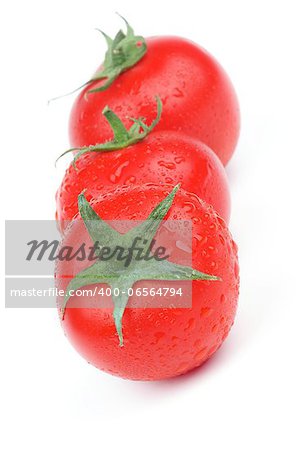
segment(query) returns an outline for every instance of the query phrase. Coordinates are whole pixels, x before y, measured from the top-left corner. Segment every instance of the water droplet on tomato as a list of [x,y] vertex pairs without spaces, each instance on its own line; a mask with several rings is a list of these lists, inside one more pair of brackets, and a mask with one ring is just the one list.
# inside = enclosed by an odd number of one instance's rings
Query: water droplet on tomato
[[158,166],[159,165],[162,167],[164,167],[170,170],[172,170],[176,168],[176,165],[174,163],[161,160],[161,161],[158,162]]
[[195,328],[196,324],[196,322],[194,318],[190,318],[188,322],[186,327],[185,327],[184,331],[193,330]]
[[226,297],[223,293],[220,298],[220,302],[223,303],[226,301]]
[[156,338],[155,344],[158,344],[160,341],[165,335],[165,333],[163,332],[158,332],[154,333],[155,340]]
[[176,247],[181,250],[185,252],[190,254],[192,253],[192,249],[186,244],[183,241],[179,240],[177,241],[176,242]]
[[181,164],[180,163],[185,161],[185,158],[182,156],[178,156],[180,157],[175,157],[174,159],[177,164]]
[[200,349],[194,356],[195,361],[197,362],[201,362],[205,356],[207,352],[207,347],[204,347]]
[[129,161],[126,161],[119,165],[114,173],[110,175],[110,179],[113,183],[117,183],[117,182],[121,176],[124,169],[126,167],[129,165]]
[[194,204],[191,202],[184,202],[183,207],[186,212],[191,212],[195,210],[196,209]]
[[213,309],[209,307],[203,307],[202,309],[201,307],[200,316],[203,317],[208,317],[213,313]]
[[130,176],[132,177],[127,178],[124,183],[124,184],[128,185],[126,184],[134,184],[136,181],[136,177],[134,176]]

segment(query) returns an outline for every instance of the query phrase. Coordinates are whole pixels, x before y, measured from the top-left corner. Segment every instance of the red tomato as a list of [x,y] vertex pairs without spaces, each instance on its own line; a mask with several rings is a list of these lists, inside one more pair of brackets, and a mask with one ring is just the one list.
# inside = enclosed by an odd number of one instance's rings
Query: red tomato
[[[237,247],[233,241],[225,223],[215,212],[213,208],[202,201],[196,195],[180,190],[176,194],[174,201],[165,219],[172,220],[192,220],[192,267],[200,271],[220,277],[218,281],[192,281],[192,306],[187,308],[126,308],[122,319],[124,342],[124,346],[120,348],[111,308],[75,308],[67,307],[62,325],[66,335],[78,352],[90,363],[100,369],[117,376],[137,380],[156,380],[175,376],[186,372],[202,364],[219,348],[227,336],[233,323],[237,304],[239,279],[238,272]],[[104,220],[145,220],[158,203],[162,201],[171,189],[151,184],[140,187],[122,187],[100,196],[92,205],[94,210]],[[77,261],[58,261],[56,269],[56,281],[58,289],[66,289],[70,279],[80,272],[84,263]],[[73,246],[82,236],[82,220],[75,220],[67,230],[62,245]],[[139,288],[164,285],[162,281],[141,281],[134,284]],[[69,302],[81,301],[81,297],[73,296]],[[71,278],[64,278],[67,273]]]
[[147,52],[137,64],[123,73],[104,91],[88,94],[88,91],[101,85],[104,81],[95,81],[84,88],[75,101],[70,117],[69,130],[71,146],[78,147],[92,145],[112,139],[112,133],[110,127],[102,116],[102,110],[107,105],[118,115],[125,125],[129,125],[129,117],[146,117],[149,124],[155,118],[156,112],[155,96],[159,95],[163,104],[163,116],[155,130],[172,130],[184,132],[190,136],[203,142],[213,150],[225,165],[230,159],[236,146],[239,133],[240,120],[238,103],[234,89],[226,73],[216,60],[203,49],[192,42],[178,37],[153,37],[146,39]]
[[90,152],[80,157],[76,163],[77,171],[71,164],[67,170],[61,185],[56,195],[57,203],[57,219],[62,232],[66,225],[62,222],[71,220],[78,213],[77,199],[79,194],[86,188],[86,199],[96,198],[101,193],[115,188],[115,185],[140,185],[150,182],[161,184],[173,184],[182,183],[182,187],[186,190],[196,194],[205,201],[213,206],[218,213],[228,222],[230,211],[230,197],[226,173],[221,163],[213,152],[205,145],[193,139],[175,132],[151,133],[147,138],[134,145],[117,151],[98,153]]

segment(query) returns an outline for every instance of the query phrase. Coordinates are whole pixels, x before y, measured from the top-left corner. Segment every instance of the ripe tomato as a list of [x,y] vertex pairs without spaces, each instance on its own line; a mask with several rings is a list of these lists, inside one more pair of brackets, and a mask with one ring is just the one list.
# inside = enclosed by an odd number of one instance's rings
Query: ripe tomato
[[[192,268],[221,278],[216,281],[197,280],[192,282],[192,306],[187,308],[126,308],[123,317],[124,346],[120,348],[111,308],[75,308],[67,307],[62,326],[67,337],[80,354],[89,362],[98,368],[114,375],[135,380],[156,380],[175,376],[186,372],[202,364],[219,348],[226,337],[233,323],[237,304],[239,279],[238,270],[237,250],[225,223],[215,212],[213,208],[202,201],[195,195],[179,189],[165,218],[169,220],[192,220]],[[162,201],[172,188],[150,184],[134,187],[123,187],[102,195],[92,203],[93,210],[104,220],[145,220],[158,203]],[[80,272],[84,263],[79,261],[58,261],[56,269],[56,284],[58,289],[66,290],[70,279]],[[67,230],[62,245],[73,246],[82,234],[82,220],[75,220]],[[139,288],[164,285],[162,281],[140,281],[136,283]],[[75,302],[82,299],[75,296],[69,302]]]
[[225,165],[230,159],[236,146],[239,133],[240,120],[238,103],[234,89],[225,71],[213,57],[193,42],[177,37],[153,37],[146,39],[147,51],[138,63],[118,76],[105,91],[93,93],[87,92],[102,85],[103,81],[95,81],[85,87],[75,101],[70,115],[69,130],[71,146],[78,147],[93,145],[112,139],[112,133],[101,113],[106,104],[117,113],[126,126],[130,117],[146,117],[149,123],[155,118],[155,96],[159,95],[164,105],[162,119],[155,129],[159,131],[166,130],[182,131],[190,136],[203,142],[213,150]]
[[79,194],[85,189],[87,199],[96,198],[99,194],[111,189],[114,189],[116,185],[140,185],[150,182],[161,184],[174,184],[181,183],[184,189],[195,194],[214,207],[218,214],[228,221],[230,213],[230,197],[226,173],[221,163],[214,153],[205,145],[180,133],[170,132],[155,133],[149,134],[146,139],[124,149],[105,153],[87,153],[81,156],[76,162],[76,170],[70,165],[65,175],[61,185],[56,195],[57,205],[57,218],[62,233],[66,225],[64,221],[70,221],[78,213],[77,199]]

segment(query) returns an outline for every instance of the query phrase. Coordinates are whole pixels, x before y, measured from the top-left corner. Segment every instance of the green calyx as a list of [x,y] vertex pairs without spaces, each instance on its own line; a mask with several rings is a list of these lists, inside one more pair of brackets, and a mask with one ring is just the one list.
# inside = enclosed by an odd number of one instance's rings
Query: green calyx
[[120,16],[125,22],[127,28],[126,35],[121,29],[116,35],[114,40],[101,30],[97,30],[103,35],[106,41],[108,48],[105,54],[105,58],[101,68],[94,74],[92,78],[74,90],[64,95],[53,98],[48,102],[73,94],[93,82],[105,80],[101,86],[88,90],[87,94],[94,93],[106,90],[117,78],[121,73],[129,69],[138,63],[144,56],[147,50],[147,46],[144,37],[135,35],[134,31],[124,17]]
[[127,29],[127,31],[125,35],[121,29],[117,34],[114,39],[111,38],[102,31],[98,30],[102,33],[106,40],[108,48],[105,55],[105,58],[102,69],[99,69],[89,81],[88,83],[104,79],[106,80],[104,84],[97,88],[92,89],[87,92],[92,93],[98,92],[107,89],[120,74],[135,65],[145,54],[147,50],[147,46],[145,40],[142,36],[136,36],[132,28],[124,18],[120,16],[125,22]]
[[111,126],[114,135],[112,140],[105,142],[105,143],[88,146],[80,148],[71,148],[66,151],[58,158],[56,162],[63,156],[68,153],[78,150],[78,152],[74,157],[73,162],[74,168],[76,162],[79,157],[88,152],[109,152],[125,148],[138,142],[147,137],[149,133],[153,130],[160,120],[162,111],[162,103],[159,97],[156,97],[157,107],[157,113],[156,117],[149,126],[144,123],[144,118],[132,118],[130,119],[133,123],[129,129],[126,129],[119,117],[107,106],[103,109],[102,113]]
[[[103,283],[109,284],[112,289],[112,297],[114,306],[113,315],[116,329],[119,339],[119,345],[123,347],[122,319],[129,297],[128,291],[137,281],[146,280],[173,280],[177,281],[186,280],[206,280],[210,281],[219,280],[216,276],[205,274],[190,267],[172,263],[165,258],[156,260],[153,256],[149,259],[137,259],[135,255],[131,250],[136,239],[142,238],[144,244],[143,254],[152,255],[152,248],[153,238],[172,204],[179,185],[177,185],[154,209],[145,221],[124,234],[120,234],[104,221],[100,217],[93,209],[86,199],[84,193],[80,194],[78,198],[79,211],[88,232],[97,249],[97,254],[96,262],[76,275],[70,282],[67,287],[61,312],[64,320],[67,303],[70,297],[70,293],[84,286]],[[105,261],[100,255],[100,249],[111,248],[121,248],[124,252],[120,259],[115,257]],[[116,287],[119,295],[115,296],[113,291]],[[131,260],[127,266],[127,257]]]

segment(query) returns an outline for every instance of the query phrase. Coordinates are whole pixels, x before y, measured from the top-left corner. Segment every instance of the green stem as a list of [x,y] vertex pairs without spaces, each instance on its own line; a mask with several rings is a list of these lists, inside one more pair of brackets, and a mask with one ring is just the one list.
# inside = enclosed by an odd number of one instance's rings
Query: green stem
[[[124,259],[119,260],[115,257],[104,261],[98,253],[98,260],[93,264],[74,276],[67,287],[61,311],[63,321],[67,304],[70,297],[70,291],[75,290],[87,285],[106,283],[113,288],[117,287],[120,291],[120,296],[113,296],[114,310],[113,315],[116,329],[119,339],[119,345],[123,347],[122,318],[129,298],[128,294],[129,290],[137,281],[146,280],[170,280],[174,281],[189,280],[202,280],[207,282],[220,281],[217,276],[204,273],[187,266],[173,263],[166,259],[158,260],[151,258],[147,260],[138,260],[133,253],[129,263],[126,267]],[[152,241],[160,225],[170,209],[179,186],[178,184],[154,209],[145,221],[125,234],[121,234],[116,231],[97,214],[86,199],[83,192],[78,198],[78,203],[80,214],[93,241],[101,247],[107,246],[111,249],[119,247],[125,249],[128,255],[134,241],[141,238],[145,239],[149,248]]]
[[117,115],[107,106],[103,109],[102,113],[108,122],[112,129],[114,134],[114,141],[119,143],[127,141],[130,137],[128,132],[125,127],[123,123]]
[[134,117],[130,119],[134,122],[129,129],[126,129],[123,123],[117,115],[107,106],[103,109],[102,113],[113,130],[113,139],[104,143],[78,148],[73,148],[66,150],[63,154],[59,156],[56,162],[62,157],[67,154],[74,151],[78,151],[74,157],[72,164],[76,168],[75,164],[78,158],[88,152],[109,152],[125,148],[138,142],[146,138],[151,131],[153,130],[160,120],[162,111],[162,103],[159,97],[156,97],[157,107],[157,113],[156,117],[149,126],[145,123],[142,118],[135,119]]
[[64,95],[50,99],[47,103],[72,94],[78,91],[84,87],[96,81],[105,80],[100,86],[87,91],[88,94],[106,90],[118,77],[120,74],[136,65],[143,57],[147,51],[147,46],[143,36],[136,36],[133,29],[124,18],[120,16],[125,23],[127,28],[126,35],[121,29],[116,35],[114,39],[113,39],[100,30],[98,30],[104,37],[108,47],[106,52],[104,61],[99,70],[95,73],[93,77],[76,89]]

